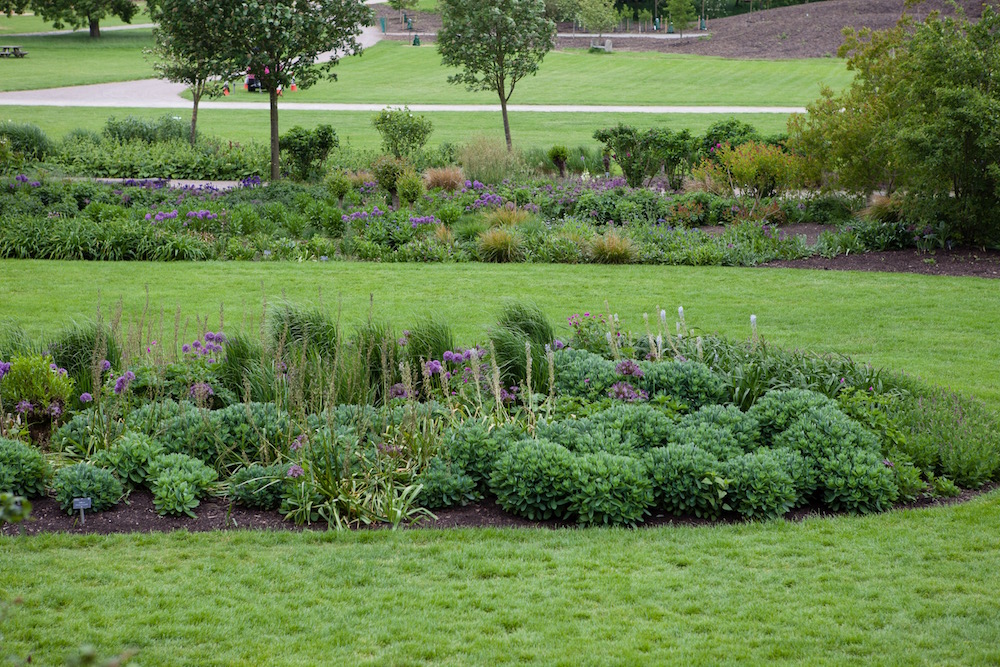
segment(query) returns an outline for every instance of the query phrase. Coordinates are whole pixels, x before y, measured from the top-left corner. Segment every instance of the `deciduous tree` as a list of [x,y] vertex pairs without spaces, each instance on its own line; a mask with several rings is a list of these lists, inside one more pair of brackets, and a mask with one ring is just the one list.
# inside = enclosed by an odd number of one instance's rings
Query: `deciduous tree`
[[507,104],[518,81],[527,76],[535,74],[544,55],[553,48],[555,40],[555,24],[545,17],[544,0],[442,0],[443,27],[436,38],[443,65],[461,68],[462,72],[448,77],[449,83],[464,84],[471,91],[483,90],[496,92],[499,97],[506,141],[508,151],[513,150],[507,110]]
[[138,7],[133,0],[31,0],[30,5],[32,10],[48,22],[52,22],[55,28],[60,29],[68,24],[73,30],[87,25],[91,38],[100,38],[100,21],[110,15],[117,16],[126,23],[131,23],[132,19],[138,11]]

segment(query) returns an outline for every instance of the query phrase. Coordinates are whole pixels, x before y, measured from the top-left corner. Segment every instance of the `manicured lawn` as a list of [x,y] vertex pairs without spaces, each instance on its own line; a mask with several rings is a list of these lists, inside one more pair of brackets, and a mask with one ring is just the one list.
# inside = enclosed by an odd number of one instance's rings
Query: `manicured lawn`
[[[18,59],[10,58],[0,59],[0,91],[14,91],[133,80],[154,77],[152,67],[142,54],[142,49],[152,45],[150,28],[107,32],[99,39],[91,39],[86,31],[63,35],[27,37],[18,37],[15,42],[30,53],[27,57]],[[0,108],[0,117],[7,116]],[[13,38],[3,38],[5,43]]]
[[53,665],[75,646],[89,642],[104,654],[134,646],[143,665],[475,664],[620,665],[648,664],[985,665],[1000,662],[1000,599],[995,595],[1000,554],[1000,495],[996,492],[964,505],[859,518],[810,519],[803,522],[636,530],[476,530],[283,534],[255,533],[0,538],[0,599],[23,598],[4,625],[3,651]]
[[[814,59],[775,61],[746,61],[669,54],[620,52],[601,56],[581,50],[552,51],[545,58],[537,75],[518,82],[511,104],[658,105],[680,105],[801,106],[818,98],[822,83],[839,90],[853,79],[841,59]],[[359,57],[346,59],[337,67],[338,82],[322,82],[293,96],[297,102],[350,102],[388,104],[438,103],[443,104],[481,103],[498,104],[495,93],[468,93],[463,86],[447,84],[447,76],[454,71],[442,66],[435,46],[412,47],[396,42],[381,42]],[[260,97],[241,88],[226,100],[237,101]]]
[[[599,145],[593,138],[593,130],[623,122],[640,128],[664,126],[676,129],[687,128],[695,134],[702,134],[710,124],[731,116],[716,114],[629,114],[539,113],[510,113],[513,140],[518,147],[525,148],[536,146],[547,149],[557,142],[573,147]],[[53,138],[60,138],[77,127],[100,132],[109,116],[123,117],[130,115],[145,118],[157,118],[167,113],[190,119],[190,107],[176,110],[130,108],[42,107],[0,106],[0,118],[37,124]],[[334,126],[342,145],[365,149],[379,149],[381,139],[370,123],[374,112],[331,112],[291,110],[284,108],[279,115],[282,132],[297,125],[311,128],[324,122]],[[232,110],[200,109],[198,127],[202,134],[232,141],[266,143],[269,139],[268,111],[264,110]],[[428,143],[432,147],[445,142],[460,144],[479,134],[503,140],[501,114],[493,112],[440,112],[423,114],[433,122],[434,130]],[[780,114],[741,114],[739,118],[752,124],[766,135],[785,131],[787,116]]]
[[665,307],[672,319],[677,306],[684,305],[688,323],[703,330],[741,338],[749,336],[749,316],[756,313],[762,336],[784,346],[843,353],[896,370],[902,370],[1000,404],[1000,391],[995,372],[1000,346],[994,333],[1000,329],[1000,293],[994,280],[908,275],[787,270],[640,266],[621,267],[544,265],[317,263],[103,263],[5,260],[0,263],[0,283],[6,287],[0,317],[14,318],[36,336],[50,336],[74,319],[92,318],[100,299],[106,315],[121,298],[128,316],[138,317],[147,302],[143,287],[148,287],[151,312],[164,323],[154,326],[154,337],[170,341],[176,309],[193,324],[196,315],[217,324],[221,302],[224,306],[226,327],[231,331],[259,318],[265,296],[271,303],[283,297],[304,304],[321,302],[331,310],[340,309],[344,322],[358,322],[367,315],[371,296],[376,314],[402,328],[423,316],[434,315],[451,324],[458,339],[470,343],[480,340],[504,297],[535,300],[560,327],[570,313],[603,310],[605,300],[633,330],[643,330],[642,315]]
[[[30,12],[25,14],[8,16],[0,12],[0,37],[24,33],[31,33],[56,30],[51,23],[43,21],[40,17]],[[107,16],[99,22],[102,30],[106,27],[124,25],[123,21],[114,16]],[[146,23],[149,19],[145,11],[145,2],[139,2],[140,12],[132,20],[132,25]],[[86,27],[79,30],[87,31]],[[62,30],[69,30],[68,26]]]

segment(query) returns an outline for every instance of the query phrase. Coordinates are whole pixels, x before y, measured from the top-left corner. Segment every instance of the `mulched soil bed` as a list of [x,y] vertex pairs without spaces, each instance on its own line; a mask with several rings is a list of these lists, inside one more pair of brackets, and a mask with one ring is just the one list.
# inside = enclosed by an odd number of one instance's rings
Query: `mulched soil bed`
[[[77,534],[104,534],[183,531],[198,532],[217,530],[284,530],[299,531],[303,528],[284,520],[279,513],[246,509],[219,499],[206,499],[196,510],[197,518],[179,517],[161,517],[156,513],[150,492],[142,490],[131,493],[129,500],[106,512],[88,514],[84,525],[80,525],[79,514],[68,516],[52,497],[33,500],[32,520],[20,526],[10,525],[0,528],[0,535],[35,534],[61,532]],[[571,528],[578,524],[555,521],[532,521],[510,514],[499,507],[493,499],[486,499],[478,504],[436,511],[437,520],[421,522],[420,528],[446,528],[477,527],[550,529]],[[899,505],[896,509],[911,509],[960,503],[996,489],[1000,484],[994,483],[977,490],[967,490],[955,498],[926,499]],[[739,523],[735,519],[713,522],[692,517],[654,515],[641,524],[640,528],[674,525],[706,525],[721,523]],[[836,515],[816,508],[806,506],[787,515],[788,520],[799,521],[811,517]],[[322,524],[314,524],[314,528],[323,529]]]
[[813,257],[797,260],[777,261],[762,265],[768,267],[832,270],[892,272],[914,273],[930,275],[965,276],[1000,279],[1000,251],[972,249],[938,250],[926,253],[910,249],[835,256],[831,258]]

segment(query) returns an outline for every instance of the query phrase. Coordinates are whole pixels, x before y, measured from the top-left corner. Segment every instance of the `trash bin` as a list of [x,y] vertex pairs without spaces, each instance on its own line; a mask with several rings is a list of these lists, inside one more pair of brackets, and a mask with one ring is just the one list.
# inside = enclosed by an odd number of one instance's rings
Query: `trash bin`
[[419,35],[415,34],[412,43],[413,46],[420,46],[421,44],[420,40]]
[[700,20],[700,30],[702,31],[706,31],[707,29],[707,22],[706,20],[703,16]]

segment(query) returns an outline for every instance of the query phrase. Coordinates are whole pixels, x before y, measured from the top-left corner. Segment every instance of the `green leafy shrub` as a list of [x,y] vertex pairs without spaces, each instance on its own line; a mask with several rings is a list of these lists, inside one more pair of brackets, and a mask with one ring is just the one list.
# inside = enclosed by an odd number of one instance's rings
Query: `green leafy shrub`
[[629,185],[634,188],[643,187],[647,177],[651,177],[664,168],[671,186],[676,189],[680,184],[680,179],[686,171],[694,151],[694,142],[687,129],[676,132],[665,128],[651,128],[642,132],[631,126],[620,123],[616,126],[595,131],[594,138],[603,143],[612,158],[620,167]]
[[827,406],[808,410],[791,423],[788,428],[776,436],[773,441],[774,447],[786,447],[803,454],[806,458],[817,461],[836,455],[838,452],[859,449],[877,454],[882,449],[878,438],[872,433],[834,407]]
[[229,486],[229,495],[237,502],[243,505],[268,510],[275,510],[280,506],[285,488],[289,464],[280,463],[267,466],[253,464],[239,470],[231,476]]
[[372,120],[372,124],[382,137],[382,146],[384,150],[398,158],[409,156],[423,148],[433,130],[433,125],[431,121],[422,115],[414,116],[407,106],[400,108],[386,108],[379,112]]
[[194,408],[183,412],[162,422],[162,434],[158,437],[166,452],[173,454],[182,454],[196,458],[202,461],[215,461],[220,453],[220,446],[224,442],[217,428],[217,418],[213,418],[213,411],[201,408]]
[[397,185],[401,176],[412,170],[410,164],[404,159],[388,155],[382,155],[373,162],[371,167],[374,177],[380,188],[389,193],[395,195],[397,192]]
[[808,504],[815,494],[819,486],[819,477],[818,466],[816,462],[806,458],[800,453],[789,448],[781,447],[767,450],[763,449],[757,451],[766,451],[774,460],[778,461],[782,469],[790,475],[796,494],[796,499],[793,507],[799,507]]
[[73,498],[91,498],[92,504],[90,511],[97,512],[106,510],[116,505],[123,493],[122,485],[110,471],[85,463],[80,463],[60,469],[55,475],[53,485],[57,500],[63,510],[72,515],[73,511]]
[[606,452],[592,452],[577,457],[571,481],[573,488],[569,501],[568,512],[576,516],[578,521],[585,524],[624,525],[634,525],[645,517],[654,501],[652,483],[642,462],[636,458],[616,455]]
[[3,403],[32,418],[59,418],[73,393],[74,385],[66,370],[56,367],[51,356],[35,354],[11,357],[10,368],[0,385],[0,397]]
[[877,453],[866,449],[855,448],[836,451],[831,456],[820,461],[820,474],[823,502],[833,510],[864,514],[884,511],[890,508],[897,499],[899,491],[893,470]]
[[49,464],[37,449],[19,441],[0,438],[0,491],[13,493],[13,495],[31,498],[42,497],[45,493],[47,483],[52,474]]
[[505,510],[532,520],[543,520],[553,518],[566,518],[569,514],[569,506],[575,490],[576,456],[563,446],[545,440],[529,439],[510,444],[496,461],[489,483],[499,505]]
[[802,414],[811,409],[827,406],[836,407],[836,402],[828,397],[813,391],[798,389],[768,391],[752,405],[747,414],[756,419],[759,423],[763,442],[768,443],[778,434],[783,431]]
[[178,140],[183,141],[190,141],[190,127],[183,119],[168,114],[156,119],[148,119],[129,116],[120,119],[113,116],[108,118],[103,129],[103,135],[119,143],[139,141],[149,144]]
[[709,126],[706,130],[701,143],[701,149],[704,154],[710,157],[714,156],[715,151],[719,149],[724,145],[738,146],[751,141],[759,141],[763,138],[754,126],[734,117],[723,120],[717,121]]
[[396,187],[400,203],[405,206],[412,206],[424,195],[424,189],[423,180],[415,171],[409,170],[401,173],[396,182]]
[[150,465],[154,459],[164,453],[164,449],[161,444],[143,433],[127,432],[107,449],[99,451],[91,458],[90,463],[96,466],[112,471],[126,488],[135,488],[144,484],[149,474]]
[[725,474],[730,480],[727,499],[730,505],[744,517],[752,519],[771,519],[780,518],[795,506],[798,496],[793,478],[783,466],[781,461],[767,450],[763,449],[727,461],[724,466]]
[[589,420],[596,425],[603,425],[634,437],[638,449],[647,449],[665,446],[673,439],[676,432],[676,424],[668,413],[668,409],[646,403],[619,403],[611,407],[592,414]]
[[421,489],[417,498],[421,505],[429,509],[452,507],[458,505],[465,506],[471,502],[475,502],[482,497],[477,488],[477,482],[460,468],[454,464],[446,461],[439,456],[431,460],[426,468],[416,479],[416,483],[421,484]]
[[722,402],[725,392],[723,381],[705,364],[695,361],[661,361],[659,362],[638,362],[644,376],[639,382],[639,386],[648,392],[651,398],[658,395],[669,396],[688,405],[692,410],[706,405]]
[[452,464],[466,473],[474,480],[480,490],[484,490],[494,468],[496,461],[507,447],[508,443],[518,440],[523,435],[523,429],[514,423],[494,428],[479,420],[469,419],[449,428],[444,431],[441,438],[442,446]]
[[715,520],[731,508],[726,501],[729,482],[722,474],[722,467],[715,456],[697,447],[686,445],[669,444],[665,447],[654,448],[645,454],[644,461],[653,485],[654,503],[671,514],[680,515],[692,514],[700,518]]
[[569,157],[569,153],[566,147],[561,145],[555,145],[547,152],[547,157],[558,170],[560,177],[566,177],[566,168]]
[[678,444],[694,446],[710,453],[722,462],[743,455],[745,451],[729,428],[716,424],[698,421],[685,425],[679,425],[675,430],[670,442]]
[[107,448],[125,431],[125,426],[112,411],[91,408],[77,413],[52,433],[49,445],[52,450],[64,453],[71,459],[86,459],[96,452]]
[[740,448],[745,452],[753,451],[760,443],[760,425],[755,417],[743,412],[735,406],[726,406],[718,404],[708,404],[701,407],[696,411],[679,419],[679,426],[689,426],[700,423],[704,423],[725,428],[732,434]]
[[149,465],[148,479],[157,512],[162,515],[176,515],[185,514],[195,518],[194,510],[201,499],[218,477],[216,471],[197,459],[180,453],[159,455]]
[[53,151],[53,144],[41,128],[31,123],[20,123],[7,120],[0,122],[0,138],[5,138],[11,151],[30,160],[43,161]]
[[639,449],[638,438],[631,433],[625,432],[610,425],[596,423],[587,417],[580,419],[571,419],[545,424],[539,424],[536,429],[537,437],[556,443],[577,454],[596,453],[607,453],[624,456],[634,456]]
[[292,176],[298,180],[309,180],[317,173],[331,151],[340,144],[335,130],[329,124],[321,124],[310,130],[297,125],[291,128],[279,138],[279,145],[281,149],[287,156],[286,164],[291,168]]

